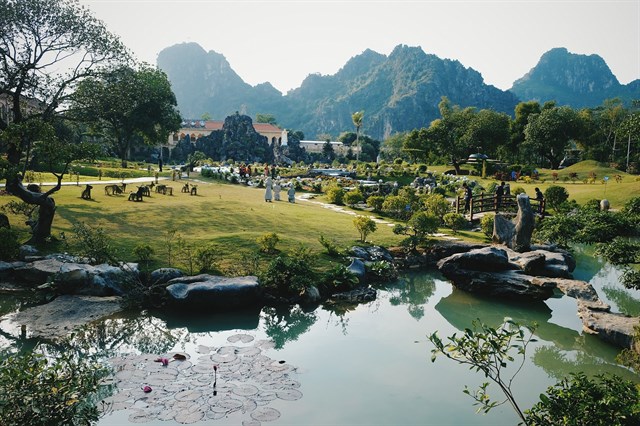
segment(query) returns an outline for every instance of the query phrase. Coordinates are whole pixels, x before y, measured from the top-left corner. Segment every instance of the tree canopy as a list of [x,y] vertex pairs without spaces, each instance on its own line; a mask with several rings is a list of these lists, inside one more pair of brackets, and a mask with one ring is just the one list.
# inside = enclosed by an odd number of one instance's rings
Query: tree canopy
[[179,129],[181,119],[176,107],[176,99],[165,73],[150,66],[144,65],[137,69],[127,66],[121,66],[97,77],[87,79],[81,83],[73,98],[73,114],[103,131],[105,136],[125,166],[131,147],[137,144],[155,145],[165,143],[170,133]]
[[[6,162],[2,168],[2,174],[6,179],[6,190],[25,202],[39,207],[38,219],[32,222],[32,242],[42,242],[50,235],[55,209],[55,201],[49,196],[60,189],[62,179],[71,161],[89,155],[88,147],[77,146],[68,133],[56,134],[56,130],[65,128],[59,117],[64,115],[70,96],[82,80],[98,74],[103,67],[128,59],[128,53],[117,37],[107,31],[103,24],[73,0],[0,0],[0,95],[6,98],[11,106],[9,114],[0,114],[0,129],[2,133],[0,150],[6,154]],[[24,187],[21,180],[36,151],[47,157],[50,171],[57,171],[58,184],[44,193]]]

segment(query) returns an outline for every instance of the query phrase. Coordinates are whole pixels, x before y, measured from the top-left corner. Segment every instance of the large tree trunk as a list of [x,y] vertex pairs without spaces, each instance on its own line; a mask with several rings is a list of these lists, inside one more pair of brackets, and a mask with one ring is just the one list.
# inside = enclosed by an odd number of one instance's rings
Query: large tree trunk
[[50,196],[61,188],[61,179],[59,176],[57,185],[45,193],[33,191],[25,188],[20,177],[16,176],[7,180],[6,188],[9,193],[19,198],[27,204],[39,206],[39,214],[38,219],[28,222],[32,229],[32,236],[28,242],[36,244],[45,242],[51,235],[51,229],[56,209],[55,200]]

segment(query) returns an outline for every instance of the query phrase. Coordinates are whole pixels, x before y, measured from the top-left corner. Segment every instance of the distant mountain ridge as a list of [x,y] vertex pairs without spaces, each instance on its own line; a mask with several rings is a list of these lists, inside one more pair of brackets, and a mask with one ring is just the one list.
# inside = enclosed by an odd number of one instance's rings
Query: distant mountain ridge
[[208,52],[195,43],[183,43],[166,48],[158,55],[158,66],[167,73],[178,101],[179,108],[183,116],[198,117],[207,112],[218,120],[237,112],[254,117],[258,113],[273,114],[281,127],[302,131],[311,139],[322,133],[337,137],[342,131],[355,131],[351,117],[354,111],[366,111],[362,131],[374,138],[381,139],[394,133],[428,126],[433,119],[439,118],[438,104],[443,96],[447,96],[454,105],[488,108],[511,114],[519,101],[534,99],[544,101],[552,99],[576,107],[600,105],[604,99],[617,96],[627,99],[638,97],[639,79],[625,86],[620,85],[600,56],[573,55],[564,49],[554,49],[543,56],[538,64],[526,75],[515,82],[511,91],[503,91],[485,83],[480,73],[464,66],[457,60],[442,59],[432,54],[427,54],[419,47],[399,45],[387,56],[368,49],[351,59],[334,75],[310,74],[299,87],[283,95],[269,83],[252,86],[246,83],[237,75],[223,55],[212,51]]
[[618,97],[628,102],[632,99],[640,97],[640,80],[636,80],[626,85],[621,85],[604,60],[598,55],[585,55],[570,53],[564,48],[554,48],[542,55],[537,65],[521,78],[515,81],[510,90],[523,100],[536,100],[543,102],[554,99],[559,105],[569,105],[575,108],[594,107],[602,104],[605,99]]

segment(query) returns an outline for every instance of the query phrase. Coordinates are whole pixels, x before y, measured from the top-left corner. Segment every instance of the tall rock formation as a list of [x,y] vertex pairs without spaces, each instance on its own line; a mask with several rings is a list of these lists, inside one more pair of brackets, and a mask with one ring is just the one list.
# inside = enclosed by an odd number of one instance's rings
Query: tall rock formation
[[636,80],[628,85],[621,85],[601,56],[595,55],[585,55],[570,53],[564,48],[555,48],[543,54],[537,65],[521,78],[515,81],[510,91],[517,95],[522,101],[535,100],[542,102],[554,100],[560,105],[568,105],[574,108],[593,107],[601,105],[605,99],[619,97],[627,102],[634,98],[640,98],[640,80]]

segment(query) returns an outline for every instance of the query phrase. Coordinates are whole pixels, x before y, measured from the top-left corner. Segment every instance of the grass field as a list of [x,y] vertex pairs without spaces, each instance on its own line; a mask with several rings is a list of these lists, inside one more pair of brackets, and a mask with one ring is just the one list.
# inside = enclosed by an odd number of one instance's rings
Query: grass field
[[[539,179],[528,183],[522,180],[515,182],[509,182],[512,190],[517,187],[522,187],[528,195],[533,196],[535,187],[539,187],[543,193],[550,186],[554,185],[566,187],[570,199],[582,204],[592,199],[608,199],[612,209],[620,209],[628,199],[640,196],[640,176],[628,174],[608,167],[604,167],[593,161],[584,161],[561,170],[539,169]],[[483,179],[479,177],[473,176],[469,178],[479,181],[485,188],[497,180],[491,178]],[[450,166],[435,166],[428,169],[441,173],[451,168]],[[592,171],[596,176],[595,183],[586,183],[582,182]],[[568,179],[571,173],[577,173],[578,179],[574,182]],[[558,174],[558,180],[554,183],[553,178],[554,171]],[[622,176],[622,182],[616,182],[615,175]],[[605,176],[609,177],[606,185],[602,182]]]
[[[142,202],[129,202],[126,195],[105,196],[102,185],[94,185],[92,201],[79,198],[83,186],[64,186],[55,196],[57,211],[53,226],[53,235],[57,237],[63,232],[71,236],[73,223],[81,222],[103,228],[112,238],[120,259],[134,261],[133,248],[139,244],[148,244],[155,252],[151,266],[167,266],[170,229],[175,229],[178,235],[194,247],[210,244],[217,248],[222,259],[222,267],[235,264],[246,254],[256,253],[259,246],[255,240],[266,233],[275,232],[281,238],[277,248],[286,253],[302,245],[319,255],[318,259],[326,264],[332,259],[320,255],[324,250],[318,240],[321,235],[336,242],[338,247],[345,248],[358,242],[359,235],[353,224],[353,216],[333,211],[316,204],[303,201],[292,204],[285,201],[265,203],[264,190],[214,181],[198,183],[198,196],[193,196],[179,192],[185,180],[166,183],[174,188],[174,195],[168,196],[154,193]],[[592,162],[583,162],[558,172],[558,182],[553,183],[550,170],[540,170],[540,180],[531,182],[511,182],[512,190],[519,186],[532,195],[536,186],[544,190],[552,185],[561,185],[567,188],[571,198],[582,204],[591,199],[609,198],[613,209],[621,208],[629,198],[640,196],[640,178],[611,169],[603,168]],[[386,246],[397,245],[404,237],[393,234],[391,226],[379,224],[377,231],[369,236],[369,242]],[[581,177],[593,171],[598,177],[596,183],[564,182],[563,177],[574,171]],[[23,217],[9,215],[10,224],[20,231],[24,240],[28,239],[28,230]],[[459,234],[461,238],[485,242],[484,235],[467,231]],[[496,180],[472,177],[487,186]],[[16,198],[9,196],[1,196],[0,206]],[[606,186],[601,183],[601,177],[611,176]],[[49,249],[57,251],[66,249],[62,244]],[[623,177],[619,184],[613,177],[618,174]]]
[[[53,236],[59,236],[61,232],[70,235],[74,223],[83,222],[88,225],[102,227],[112,238],[121,258],[125,260],[133,260],[133,248],[140,243],[149,244],[155,251],[154,264],[166,266],[167,237],[169,229],[175,229],[179,235],[194,246],[212,244],[219,249],[225,264],[236,262],[245,254],[255,253],[258,249],[257,238],[266,233],[275,232],[281,238],[277,248],[284,252],[294,250],[302,244],[316,254],[324,250],[318,239],[322,233],[325,237],[336,241],[338,247],[345,248],[357,242],[359,235],[353,224],[353,216],[332,211],[312,203],[300,201],[294,204],[285,201],[268,203],[264,201],[264,189],[260,189],[216,182],[198,184],[198,196],[193,196],[179,191],[184,181],[168,182],[175,192],[173,196],[154,193],[142,202],[129,202],[126,195],[106,196],[101,185],[94,185],[92,201],[80,199],[82,187],[64,186],[55,196],[57,211],[53,226]],[[402,237],[393,234],[391,227],[380,224],[376,232],[367,239],[373,243],[388,246],[397,244]],[[27,227],[22,224],[24,217],[10,216],[10,223],[27,237]],[[4,195],[0,200],[2,204],[16,198]]]

